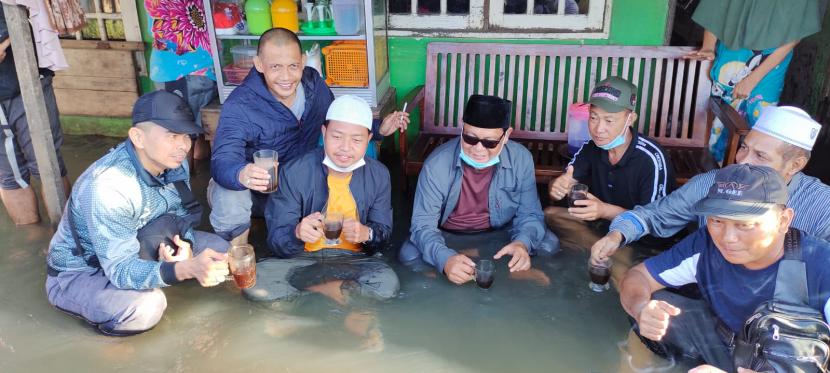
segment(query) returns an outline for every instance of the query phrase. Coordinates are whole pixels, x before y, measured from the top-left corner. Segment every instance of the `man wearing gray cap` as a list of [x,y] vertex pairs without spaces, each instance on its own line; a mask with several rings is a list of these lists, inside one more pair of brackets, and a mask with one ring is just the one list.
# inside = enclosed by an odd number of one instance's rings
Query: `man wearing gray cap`
[[203,132],[196,124],[191,110],[179,96],[165,91],[156,91],[140,97],[133,108],[133,127],[128,131],[129,138],[91,165],[77,180],[57,231],[51,240],[47,260],[46,290],[49,303],[63,311],[87,321],[104,334],[122,336],[140,333],[150,329],[158,323],[166,306],[166,297],[160,289],[194,277],[203,286],[214,286],[223,281],[228,272],[226,257],[228,242],[213,234],[192,230],[201,218],[201,208],[189,188],[189,169],[185,159],[192,144],[191,136]]
[[[785,204],[796,212],[792,226],[824,240],[830,239],[830,212],[825,203],[830,200],[830,188],[817,179],[806,175],[801,172],[807,163],[821,126],[800,108],[782,106],[765,108],[751,131],[747,134],[736,155],[737,163],[768,166],[774,169],[785,181],[790,198]],[[638,206],[617,216],[612,222],[608,234],[593,245],[591,256],[594,261],[610,256],[622,245],[631,243],[646,235],[661,237],[670,237],[694,221],[703,226],[707,221],[691,212],[692,206],[704,197],[717,172],[713,170],[696,176],[683,186],[667,196],[644,206]]]
[[[806,266],[806,306],[822,312],[826,321],[830,310],[830,278],[825,274],[830,265],[830,243],[791,227],[795,212],[785,205],[788,201],[787,186],[775,170],[764,166],[732,165],[718,171],[705,197],[693,205],[692,212],[707,219],[707,225],[687,237],[667,251],[632,268],[623,279],[620,291],[621,305],[636,322],[634,330],[648,347],[658,354],[690,359],[700,364],[709,364],[728,371],[733,371],[731,351],[736,336],[759,305],[778,296],[776,281],[782,259],[800,259]],[[680,287],[695,283],[702,294],[702,299],[691,299],[662,289]]]

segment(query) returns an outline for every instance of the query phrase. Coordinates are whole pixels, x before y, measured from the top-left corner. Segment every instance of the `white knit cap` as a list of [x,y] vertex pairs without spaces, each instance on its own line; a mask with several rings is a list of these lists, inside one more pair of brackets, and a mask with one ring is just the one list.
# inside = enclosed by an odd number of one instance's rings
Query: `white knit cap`
[[811,151],[821,129],[821,125],[810,117],[806,112],[799,108],[788,106],[781,106],[779,107],[771,106],[762,110],[760,117],[756,122],[752,130],[761,132],[801,148]]
[[326,120],[334,120],[364,127],[371,131],[372,129],[373,114],[368,104],[362,99],[353,95],[343,95],[334,100],[329,107],[326,116]]

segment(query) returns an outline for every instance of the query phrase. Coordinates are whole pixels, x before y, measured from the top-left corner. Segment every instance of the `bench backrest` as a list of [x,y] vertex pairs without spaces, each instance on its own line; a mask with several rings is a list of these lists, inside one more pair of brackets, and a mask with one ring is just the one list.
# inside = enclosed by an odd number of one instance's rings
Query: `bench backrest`
[[685,61],[680,57],[695,49],[686,47],[588,46],[483,43],[455,43],[437,42],[428,44],[427,53],[423,133],[457,134],[467,98],[473,94],[496,95],[513,101],[513,137],[522,139],[567,140],[567,107],[574,102],[587,102],[590,91],[596,82],[610,75],[626,77],[640,88],[637,111],[639,115],[637,129],[667,146],[704,147],[708,138],[707,117],[707,99],[710,94],[709,61]]

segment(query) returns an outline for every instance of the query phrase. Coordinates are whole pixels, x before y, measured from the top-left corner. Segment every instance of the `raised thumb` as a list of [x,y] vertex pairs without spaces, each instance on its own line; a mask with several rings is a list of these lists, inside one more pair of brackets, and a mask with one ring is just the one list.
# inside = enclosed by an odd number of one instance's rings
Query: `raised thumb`
[[571,178],[573,178],[573,175],[574,169],[572,165],[569,165],[566,170],[565,175]]

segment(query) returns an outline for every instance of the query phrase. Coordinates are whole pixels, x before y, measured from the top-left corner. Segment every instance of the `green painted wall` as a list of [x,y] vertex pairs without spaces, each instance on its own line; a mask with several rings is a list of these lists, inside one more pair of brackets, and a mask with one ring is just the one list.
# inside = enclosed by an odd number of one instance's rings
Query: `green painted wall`
[[[389,37],[389,43],[390,77],[392,86],[396,88],[399,100],[415,87],[425,83],[426,47],[429,42],[438,41],[503,42],[526,43],[615,45],[663,45],[666,29],[667,16],[669,12],[668,0],[614,0],[612,5],[610,30],[608,39],[532,40],[487,39],[429,38],[403,37]],[[417,133],[417,126],[410,126],[408,133],[413,135]],[[412,123],[417,123],[417,118],[413,117]]]

